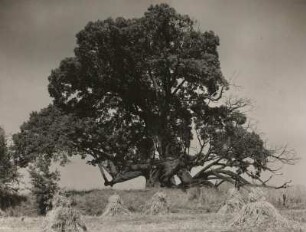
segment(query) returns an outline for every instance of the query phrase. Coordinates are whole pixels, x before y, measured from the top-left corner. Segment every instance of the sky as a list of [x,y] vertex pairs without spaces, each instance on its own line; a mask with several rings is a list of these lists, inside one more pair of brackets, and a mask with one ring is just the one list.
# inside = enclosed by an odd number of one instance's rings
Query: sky
[[[196,26],[203,31],[212,29],[220,38],[219,52],[223,75],[233,83],[231,93],[251,100],[253,106],[248,115],[258,130],[271,146],[286,145],[295,150],[301,159],[295,166],[285,167],[283,171],[283,176],[278,177],[279,181],[291,179],[294,184],[306,185],[306,126],[306,49],[306,0],[172,0],[167,1],[125,0],[55,0],[51,1],[43,0],[0,0],[0,124],[9,135],[18,132],[20,125],[29,118],[29,112],[37,111],[46,106],[51,102],[47,89],[48,77],[52,69],[56,68],[61,60],[66,57],[72,56],[76,41],[75,36],[90,21],[102,20],[111,17],[141,17],[150,5],[165,2],[169,4],[182,14],[187,14],[197,22]],[[73,159],[70,165],[61,170],[62,174],[61,185],[70,188],[85,189],[103,187],[103,182],[97,168],[90,167],[77,159]],[[121,184],[118,188],[138,187],[143,185],[143,178],[127,183]]]

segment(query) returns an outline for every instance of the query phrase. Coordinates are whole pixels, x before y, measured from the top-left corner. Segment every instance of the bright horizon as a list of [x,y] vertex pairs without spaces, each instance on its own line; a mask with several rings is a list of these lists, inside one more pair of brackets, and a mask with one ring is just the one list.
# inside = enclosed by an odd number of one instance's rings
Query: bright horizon
[[[248,114],[252,121],[256,123],[257,131],[261,133],[270,145],[287,145],[296,151],[301,159],[297,165],[284,168],[284,175],[277,178],[278,182],[292,179],[294,184],[306,185],[306,114],[306,105],[304,101],[306,97],[306,1],[302,0],[235,0],[229,1],[225,0],[153,1],[134,0],[124,1],[115,0],[93,1],[85,1],[79,0],[69,1],[18,1],[0,0],[0,124],[8,134],[16,133],[23,122],[28,120],[30,112],[39,110],[47,106],[51,101],[47,89],[47,79],[52,69],[56,68],[61,60],[68,56],[72,56],[75,45],[75,36],[88,22],[109,17],[141,17],[150,4],[165,2],[176,9],[180,14],[188,14],[191,18],[196,20],[201,31],[212,30],[220,37],[219,51],[222,71],[225,77],[240,88],[233,88],[231,92],[240,97],[248,98],[253,102],[254,108]],[[70,188],[85,189],[103,187],[103,182],[98,169],[89,166],[79,159],[74,159],[72,163],[62,170],[62,176],[61,185]],[[124,188],[142,185],[140,180],[122,184]]]

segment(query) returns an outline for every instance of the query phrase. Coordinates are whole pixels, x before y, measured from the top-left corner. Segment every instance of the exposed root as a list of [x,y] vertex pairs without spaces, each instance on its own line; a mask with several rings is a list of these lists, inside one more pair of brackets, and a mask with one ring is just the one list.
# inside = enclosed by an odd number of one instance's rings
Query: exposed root
[[166,194],[162,192],[157,192],[157,193],[153,195],[152,199],[150,201],[146,206],[146,209],[148,209],[144,212],[147,214],[153,215],[160,214],[164,214],[169,213],[169,207]]
[[129,215],[130,213],[130,211],[124,206],[123,202],[120,197],[120,196],[116,194],[111,196],[110,196],[108,200],[108,203],[103,214],[102,213],[102,217],[112,216],[121,215]]

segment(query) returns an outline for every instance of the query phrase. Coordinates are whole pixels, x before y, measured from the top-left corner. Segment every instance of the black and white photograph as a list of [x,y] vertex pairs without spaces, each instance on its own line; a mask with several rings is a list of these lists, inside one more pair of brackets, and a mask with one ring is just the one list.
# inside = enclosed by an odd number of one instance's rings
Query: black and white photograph
[[0,232],[219,232],[306,232],[306,0],[48,0],[0,0]]

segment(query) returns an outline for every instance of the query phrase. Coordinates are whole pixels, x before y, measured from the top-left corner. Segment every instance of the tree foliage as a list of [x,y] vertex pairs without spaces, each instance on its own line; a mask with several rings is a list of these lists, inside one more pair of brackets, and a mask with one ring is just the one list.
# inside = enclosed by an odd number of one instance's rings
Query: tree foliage
[[14,160],[12,156],[12,153],[7,144],[7,140],[6,137],[5,132],[0,126],[0,192],[5,191],[10,191],[15,189],[14,185],[17,181],[18,177],[17,168],[14,162]]
[[[175,174],[181,179],[181,186],[190,186],[194,184],[219,184],[225,181],[242,184],[250,184],[251,179],[256,180],[256,184],[267,184],[260,177],[262,171],[276,171],[268,166],[274,160],[289,164],[292,160],[286,151],[279,154],[272,150],[268,150],[260,136],[249,128],[246,117],[240,110],[246,105],[242,100],[223,100],[223,93],[230,87],[221,71],[218,52],[219,38],[213,31],[202,32],[194,27],[194,22],[189,16],[179,14],[172,8],[164,4],[149,7],[142,18],[130,19],[120,18],[91,22],[77,34],[77,45],[75,49],[75,56],[62,60],[58,68],[54,69],[49,77],[49,91],[54,103],[39,113],[32,113],[29,120],[21,128],[21,132],[14,137],[20,160],[26,163],[40,154],[50,157],[65,157],[79,153],[83,157],[91,157],[89,162],[94,165],[98,165],[107,185],[112,185],[141,175],[145,177],[148,184],[153,185],[157,183],[169,187],[177,184],[173,181]],[[190,172],[195,166],[202,166],[201,170],[193,177]],[[196,152],[192,144],[193,140],[198,142]],[[113,179],[107,179],[106,171]]]
[[17,168],[14,161],[13,153],[11,149],[8,144],[4,129],[0,127],[0,210],[5,209],[9,207],[15,206],[20,204],[21,202],[26,200],[25,197],[18,195],[17,191],[18,189],[18,180],[19,176]]

